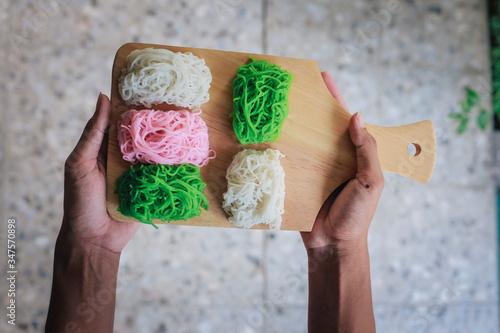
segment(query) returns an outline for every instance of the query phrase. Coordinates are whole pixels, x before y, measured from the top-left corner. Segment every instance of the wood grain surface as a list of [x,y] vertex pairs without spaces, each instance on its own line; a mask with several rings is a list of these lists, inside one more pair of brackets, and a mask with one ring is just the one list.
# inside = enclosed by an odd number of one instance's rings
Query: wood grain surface
[[[126,57],[132,50],[150,47],[167,49],[176,52],[190,52],[205,60],[212,73],[213,80],[210,90],[210,101],[200,107],[203,111],[201,116],[207,124],[211,149],[216,151],[217,157],[201,170],[201,177],[207,185],[204,191],[210,206],[209,211],[202,210],[201,216],[184,221],[173,221],[169,224],[222,227],[235,227],[228,220],[222,208],[222,196],[226,189],[225,173],[234,155],[243,148],[235,136],[229,116],[232,111],[232,83],[238,67],[248,62],[251,55],[257,60],[265,59],[294,74],[289,100],[289,116],[285,122],[280,140],[275,143],[253,144],[244,146],[244,148],[264,149],[269,148],[278,149],[286,156],[280,160],[286,174],[285,179],[286,192],[285,209],[281,230],[291,230],[310,231],[317,213],[325,199],[339,185],[354,176],[356,167],[355,152],[348,134],[348,125],[350,114],[337,104],[323,82],[318,66],[315,61],[275,56],[151,44],[128,43],[122,46],[117,52],[113,66],[111,96],[112,111],[109,135],[107,173],[107,208],[112,217],[122,221],[137,221],[118,212],[118,195],[114,193],[116,179],[124,172],[130,169],[130,164],[123,160],[118,144],[116,124],[120,114],[129,109],[124,103],[118,91],[118,81],[122,68],[126,66]],[[377,138],[379,156],[383,170],[398,173],[424,183],[429,181],[435,165],[435,130],[430,120],[413,124],[395,127],[386,127],[367,125],[368,130]],[[182,108],[164,104],[152,107],[158,110],[178,110]],[[418,154],[412,157],[408,152],[408,146],[411,142],[415,145]],[[268,225],[258,224],[253,229],[268,229]],[[141,105],[130,108],[145,109]],[[155,220],[158,224],[167,223]]]

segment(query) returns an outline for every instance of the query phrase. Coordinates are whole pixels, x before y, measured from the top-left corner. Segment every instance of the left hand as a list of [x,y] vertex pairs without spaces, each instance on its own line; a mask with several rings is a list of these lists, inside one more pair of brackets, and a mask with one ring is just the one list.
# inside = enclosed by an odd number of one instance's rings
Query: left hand
[[80,139],[75,148],[66,161],[65,166],[64,199],[64,216],[61,234],[69,236],[73,242],[77,242],[84,246],[96,246],[116,253],[120,253],[139,228],[139,223],[120,222],[110,217],[106,207],[106,181],[107,135],[106,130],[108,126],[111,112],[110,102],[107,96],[100,94],[97,103],[95,113],[86,126]]

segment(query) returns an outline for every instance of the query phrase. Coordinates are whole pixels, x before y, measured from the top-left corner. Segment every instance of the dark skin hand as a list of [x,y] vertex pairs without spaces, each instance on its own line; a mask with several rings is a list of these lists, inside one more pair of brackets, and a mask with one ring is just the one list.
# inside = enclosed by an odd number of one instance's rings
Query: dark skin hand
[[120,255],[123,249],[136,232],[141,224],[119,222],[110,217],[106,208],[106,161],[107,137],[106,130],[109,124],[110,112],[110,102],[107,96],[100,94],[93,117],[89,120],[77,145],[65,163],[64,206],[64,217],[56,244],[54,263],[54,274],[51,298],[45,332],[112,332],[113,328],[117,274]]
[[[65,185],[64,216],[55,251],[53,285],[45,332],[112,332],[115,306],[116,280],[120,255],[123,249],[139,228],[140,224],[119,222],[110,217],[106,209],[106,156],[107,140],[105,132],[109,124],[110,102],[106,96],[100,95],[94,115],[86,126],[81,138],[65,164]],[[375,141],[364,127],[361,115],[356,113],[351,119],[349,126],[350,136],[356,148],[358,171],[355,178],[334,191],[321,208],[311,232],[301,233],[309,258],[309,317],[308,324],[310,332],[375,332],[371,295],[369,261],[366,238],[384,183],[378,159]],[[328,73],[322,73],[325,82],[335,99],[346,109],[345,103],[334,81]]]
[[[309,332],[375,332],[375,325],[371,295],[370,274],[370,267],[367,243],[368,230],[376,209],[384,184],[383,176],[378,158],[376,141],[365,128],[361,113],[356,113],[350,118],[349,133],[356,150],[357,162],[357,172],[355,177],[342,185],[331,194],[320,209],[311,232],[300,232],[308,254],[309,262],[309,309],[308,322]],[[322,76],[331,94],[343,108],[347,110],[346,103],[333,79],[329,73],[323,71]]]
[[78,241],[94,246],[98,246],[115,253],[120,253],[124,247],[136,232],[140,225],[136,223],[125,223],[112,219],[109,215],[106,208],[106,172],[107,150],[107,135],[106,130],[109,124],[111,110],[109,98],[101,93],[96,106],[96,112],[87,124],[77,145],[66,161],[65,170],[65,188],[63,228],[67,228]]

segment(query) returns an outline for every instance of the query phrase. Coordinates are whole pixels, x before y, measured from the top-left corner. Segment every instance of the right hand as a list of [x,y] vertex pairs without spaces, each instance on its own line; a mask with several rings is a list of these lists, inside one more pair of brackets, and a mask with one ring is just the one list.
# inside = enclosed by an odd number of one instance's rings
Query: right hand
[[[347,249],[353,244],[366,241],[369,226],[374,215],[384,184],[384,180],[378,157],[376,141],[365,127],[361,113],[359,112],[350,117],[349,130],[351,139],[356,149],[357,163],[357,172],[354,178],[335,189],[322,206],[317,216],[311,232],[301,232],[302,239],[307,250],[326,247],[333,244],[337,249]],[[347,110],[346,103],[332,77],[328,72],[322,72],[323,79],[329,90],[340,105]]]

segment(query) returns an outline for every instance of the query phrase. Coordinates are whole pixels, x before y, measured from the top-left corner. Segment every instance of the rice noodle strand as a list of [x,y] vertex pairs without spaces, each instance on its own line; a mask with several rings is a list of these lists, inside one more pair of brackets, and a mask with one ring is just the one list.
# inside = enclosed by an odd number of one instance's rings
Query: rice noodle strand
[[119,197],[119,205],[118,209],[123,215],[134,217],[143,223],[150,224],[157,228],[152,219],[159,219],[163,221],[184,220],[201,215],[201,208],[208,210],[209,204],[207,198],[202,192],[206,185],[200,177],[200,167],[188,164],[183,164],[178,166],[164,165],[152,165],[135,167],[131,166],[130,170],[123,173],[116,181],[116,192]]
[[177,165],[184,163],[189,163],[201,167],[207,164],[209,160],[215,158],[215,151],[209,148],[208,129],[206,124],[200,116],[201,110],[191,112],[187,110],[173,111],[138,110],[132,109],[122,114],[117,125],[119,146],[125,160],[133,164],[139,163]]
[[164,102],[169,104],[192,109],[201,105],[209,100],[209,90],[212,79],[210,70],[205,64],[205,60],[190,53],[177,53],[164,49],[147,48],[140,50],[134,50],[127,57],[127,65],[122,71],[118,85],[119,92],[127,105],[143,105],[149,108],[154,104],[160,104]]
[[294,75],[282,69],[278,65],[272,64],[265,60],[260,60],[256,61],[251,57],[251,62],[238,68],[236,76],[233,82],[233,110],[230,116],[233,120],[233,127],[237,138],[244,145],[251,143],[268,142],[275,142],[279,140],[282,130],[283,125],[289,113],[289,103],[288,98]]
[[280,229],[282,218],[281,216],[284,212],[285,183],[284,181],[285,175],[284,171],[279,162],[279,157],[284,156],[277,150],[268,149],[264,151],[249,149],[245,149],[234,156],[233,160],[227,171],[226,177],[228,182],[227,191],[223,196],[223,209],[229,216],[229,221],[239,227],[249,228],[256,224],[262,223],[269,224],[270,229]]

